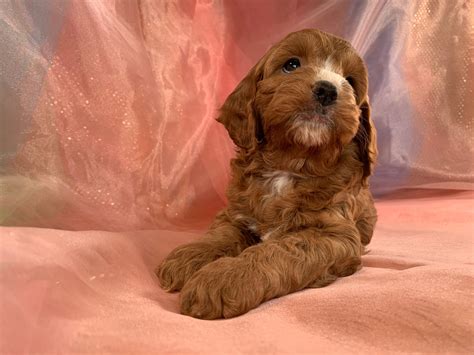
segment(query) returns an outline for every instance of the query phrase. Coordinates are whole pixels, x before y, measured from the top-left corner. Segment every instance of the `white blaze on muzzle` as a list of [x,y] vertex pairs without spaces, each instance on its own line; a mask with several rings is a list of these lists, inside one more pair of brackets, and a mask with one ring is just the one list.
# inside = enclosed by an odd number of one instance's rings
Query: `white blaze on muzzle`
[[319,81],[327,81],[331,83],[337,88],[338,92],[341,90],[342,86],[345,81],[345,78],[341,75],[338,72],[337,68],[328,60],[327,59],[323,67],[319,69],[319,70],[316,74],[316,82]]

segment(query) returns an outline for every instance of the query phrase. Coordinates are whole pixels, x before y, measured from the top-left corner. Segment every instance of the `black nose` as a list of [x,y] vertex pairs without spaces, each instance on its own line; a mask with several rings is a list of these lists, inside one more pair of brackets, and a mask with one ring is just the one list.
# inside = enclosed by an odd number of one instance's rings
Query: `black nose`
[[337,98],[337,90],[335,86],[331,83],[327,81],[317,81],[313,90],[313,95],[316,100],[321,103],[322,106],[327,106],[333,103]]

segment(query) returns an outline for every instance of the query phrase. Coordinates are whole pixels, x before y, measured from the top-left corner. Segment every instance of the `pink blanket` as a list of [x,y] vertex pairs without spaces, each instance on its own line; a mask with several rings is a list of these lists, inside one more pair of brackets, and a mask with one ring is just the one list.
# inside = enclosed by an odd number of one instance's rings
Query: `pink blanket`
[[377,203],[380,218],[369,254],[363,257],[364,268],[351,277],[340,279],[330,286],[319,289],[310,289],[271,301],[244,315],[231,320],[203,321],[178,314],[178,295],[165,293],[159,287],[152,268],[175,246],[198,237],[194,234],[166,230],[120,233],[90,231],[76,232],[31,228],[1,228],[1,319],[0,352],[5,353],[108,353],[301,353],[305,352],[374,353],[402,351],[407,352],[474,352],[472,293],[473,289],[472,210],[472,190],[426,188],[394,193]]

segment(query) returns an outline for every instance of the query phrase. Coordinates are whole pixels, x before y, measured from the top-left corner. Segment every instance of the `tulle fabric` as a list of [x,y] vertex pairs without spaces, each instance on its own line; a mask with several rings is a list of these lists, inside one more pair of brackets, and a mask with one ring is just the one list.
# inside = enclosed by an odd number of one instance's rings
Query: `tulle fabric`
[[316,2],[311,0],[179,1],[12,0],[0,3],[0,63],[1,157],[2,175],[0,182],[2,224],[74,229],[128,230],[133,229],[172,228],[197,229],[207,225],[216,211],[225,205],[225,189],[229,176],[229,164],[234,148],[223,127],[215,122],[218,107],[252,65],[271,45],[289,32],[310,27],[322,29],[350,40],[367,62],[370,78],[370,94],[374,120],[378,130],[379,165],[371,184],[379,198],[401,187],[436,181],[473,182],[472,155],[474,9],[470,1],[363,1],[333,0]]

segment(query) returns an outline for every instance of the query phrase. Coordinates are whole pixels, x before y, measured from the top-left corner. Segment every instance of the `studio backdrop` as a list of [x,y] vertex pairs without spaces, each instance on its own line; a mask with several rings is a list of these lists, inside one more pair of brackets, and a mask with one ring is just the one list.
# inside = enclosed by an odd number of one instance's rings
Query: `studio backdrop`
[[271,45],[290,32],[305,28],[317,28],[345,38],[362,54],[368,66],[370,85],[369,91],[378,138],[379,163],[370,185],[377,198],[391,198],[394,191],[421,184],[452,183],[457,185],[473,181],[473,80],[474,12],[469,0],[375,0],[371,1],[333,0],[324,1],[304,0],[178,0],[174,1],[136,0],[13,0],[0,2],[0,107],[1,131],[0,224],[75,229],[123,230],[164,228],[197,229],[204,227],[225,203],[225,190],[229,177],[229,162],[235,151],[225,129],[215,121],[219,107],[238,82]]

